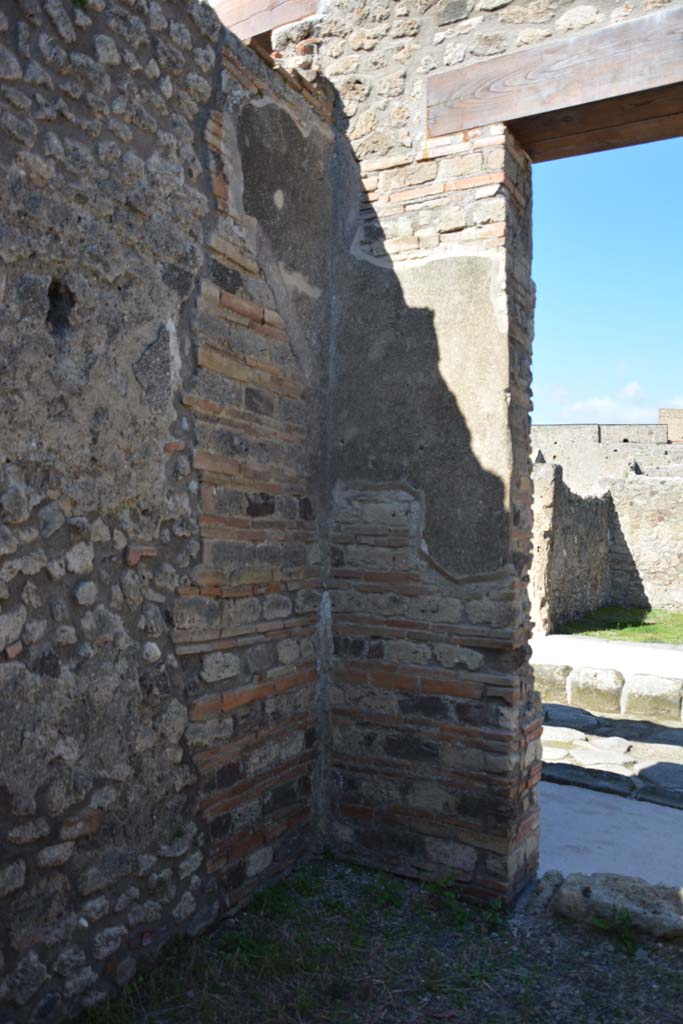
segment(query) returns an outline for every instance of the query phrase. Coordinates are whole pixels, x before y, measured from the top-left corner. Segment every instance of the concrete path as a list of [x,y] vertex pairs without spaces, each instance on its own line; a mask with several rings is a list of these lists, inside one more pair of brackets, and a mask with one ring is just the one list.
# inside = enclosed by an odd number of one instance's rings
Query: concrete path
[[683,810],[643,803],[585,789],[542,782],[540,786],[541,820],[541,846],[539,874],[554,869],[564,874],[606,872],[639,877],[653,884],[661,883],[683,887]]
[[553,634],[546,636],[536,636],[532,641],[532,663],[614,669],[628,675],[647,674],[671,678],[683,678],[683,645],[626,642],[568,635]]

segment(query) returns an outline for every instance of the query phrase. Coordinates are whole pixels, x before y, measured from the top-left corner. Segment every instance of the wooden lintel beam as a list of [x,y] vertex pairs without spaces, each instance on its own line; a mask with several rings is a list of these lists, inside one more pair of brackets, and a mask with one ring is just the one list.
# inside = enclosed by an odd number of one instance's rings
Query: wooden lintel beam
[[534,162],[539,162],[661,140],[683,135],[683,83],[590,104],[509,121],[508,126]]
[[247,39],[314,14],[318,8],[318,0],[219,0],[214,5],[217,15],[223,23],[242,39]]
[[430,76],[427,82],[427,132],[433,137],[499,122],[504,123],[586,105],[683,82],[683,5],[678,5],[646,16],[476,63]]

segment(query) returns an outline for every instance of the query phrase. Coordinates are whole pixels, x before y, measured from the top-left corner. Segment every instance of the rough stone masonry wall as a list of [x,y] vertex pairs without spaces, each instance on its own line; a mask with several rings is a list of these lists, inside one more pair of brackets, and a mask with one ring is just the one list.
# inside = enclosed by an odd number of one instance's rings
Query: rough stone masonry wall
[[552,632],[555,627],[606,604],[610,579],[609,564],[609,525],[611,520],[612,504],[609,495],[598,497],[584,497],[574,494],[563,481],[562,469],[559,465],[539,463],[533,467],[534,498],[533,554],[530,578],[531,617],[535,627],[543,633]]
[[[580,532],[583,513],[579,509],[589,508],[589,495],[607,495],[611,503],[607,533],[609,548],[609,580],[602,603],[639,607],[651,606],[673,610],[683,609],[681,539],[683,532],[683,448],[677,443],[666,443],[667,425],[545,425],[532,427],[532,451],[541,451],[546,463],[534,466],[542,487],[542,480],[549,481],[548,467],[561,467],[563,479],[584,501],[576,497],[577,525],[569,530],[570,535]],[[546,630],[564,620],[564,609],[556,615],[543,606],[554,603],[555,580],[562,587],[560,565],[555,572],[553,551],[560,535],[557,528],[549,527],[544,509],[547,493],[543,489],[534,497],[535,529],[532,598],[538,624]],[[603,587],[595,585],[594,564],[581,558],[577,549],[576,558],[577,573],[566,567],[577,593],[587,597],[576,602],[582,612],[599,606],[597,599]],[[594,594],[596,604],[587,599]]]
[[313,138],[330,139],[325,106],[299,84],[297,92],[224,33],[209,9],[198,3],[90,0],[85,9],[56,0],[13,0],[0,11],[0,354],[4,391],[0,422],[0,718],[0,1018],[44,1022],[101,999],[176,930],[197,930],[310,849],[318,788],[316,632],[321,572],[316,527],[320,355],[309,334],[314,320],[284,283],[288,266],[275,260],[246,206],[250,188],[241,166],[241,121],[273,105]]
[[610,517],[610,573],[608,603],[612,604],[683,611],[683,478],[642,475],[632,475],[624,479],[610,482],[612,509]]

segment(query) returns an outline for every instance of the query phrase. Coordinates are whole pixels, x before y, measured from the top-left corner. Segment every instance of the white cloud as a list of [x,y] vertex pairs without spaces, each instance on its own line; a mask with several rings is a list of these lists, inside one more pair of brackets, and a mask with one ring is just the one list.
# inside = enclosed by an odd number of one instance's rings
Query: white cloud
[[608,396],[595,396],[572,403],[566,407],[566,411],[576,413],[598,413],[605,414],[609,412],[618,405],[616,400]]
[[635,398],[641,389],[641,384],[637,381],[632,381],[624,387],[622,393],[623,397],[628,398]]
[[602,395],[593,396],[567,404],[559,410],[560,414],[557,422],[572,423],[590,423],[594,422],[623,424],[634,423],[658,423],[658,409],[632,401],[630,396],[625,396],[621,392],[618,396]]

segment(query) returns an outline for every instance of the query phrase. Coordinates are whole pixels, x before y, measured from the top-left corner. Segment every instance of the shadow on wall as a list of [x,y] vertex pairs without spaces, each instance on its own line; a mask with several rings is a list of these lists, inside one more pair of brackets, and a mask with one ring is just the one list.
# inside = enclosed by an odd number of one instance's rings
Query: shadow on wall
[[608,604],[617,606],[650,609],[651,605],[647,597],[640,572],[622,530],[617,510],[610,494],[609,503],[608,531],[609,539],[609,563]]
[[[408,485],[424,495],[425,523],[424,537],[430,556],[452,576],[494,572],[508,561],[509,524],[501,477],[483,467],[472,449],[471,425],[499,452],[505,444],[487,411],[492,402],[504,402],[507,338],[502,339],[492,303],[494,260],[472,256],[398,264],[368,256],[360,242],[382,243],[384,234],[374,209],[360,206],[364,194],[357,162],[345,132],[346,122],[337,97],[338,127],[332,178],[334,204],[331,200],[324,156],[285,111],[272,104],[253,104],[242,112],[238,132],[245,178],[244,209],[258,220],[303,322],[315,344],[322,345],[328,332],[327,373],[332,411],[323,427],[328,446],[327,493],[333,483]],[[444,357],[464,387],[470,387],[469,408],[481,406],[481,422],[469,425],[439,366]],[[327,276],[329,295],[317,287],[331,231],[334,246]],[[436,312],[448,330],[436,332]]]

